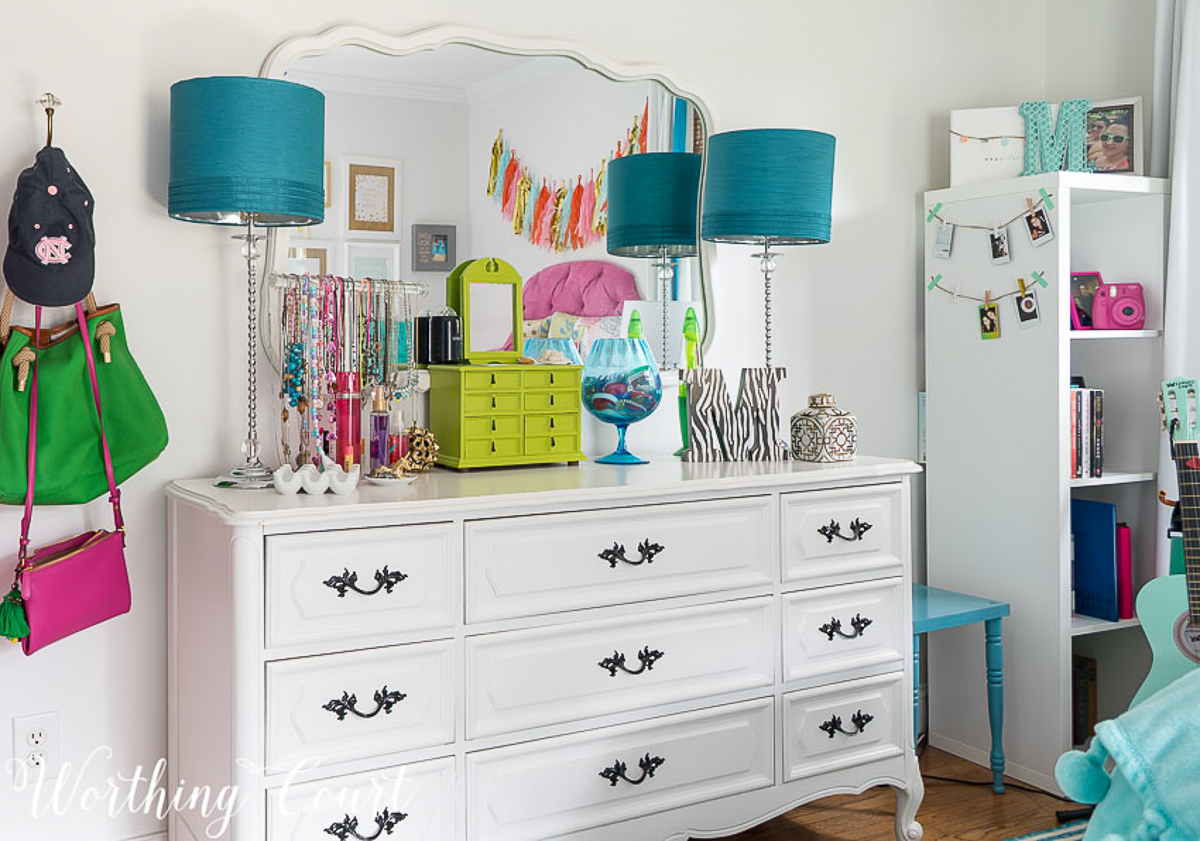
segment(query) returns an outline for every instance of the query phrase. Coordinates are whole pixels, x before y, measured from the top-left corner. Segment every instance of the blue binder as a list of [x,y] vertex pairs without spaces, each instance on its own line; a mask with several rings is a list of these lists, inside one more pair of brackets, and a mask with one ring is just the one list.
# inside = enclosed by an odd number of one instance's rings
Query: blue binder
[[1117,520],[1115,504],[1082,499],[1071,499],[1071,526],[1074,537],[1075,563],[1075,609],[1077,613],[1115,622],[1118,618],[1117,571]]

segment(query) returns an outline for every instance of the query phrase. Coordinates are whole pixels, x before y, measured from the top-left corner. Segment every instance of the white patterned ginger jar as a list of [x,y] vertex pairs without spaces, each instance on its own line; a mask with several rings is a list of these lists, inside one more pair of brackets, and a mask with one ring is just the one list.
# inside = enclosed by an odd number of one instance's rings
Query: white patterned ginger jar
[[837,408],[833,395],[821,393],[809,396],[809,408],[791,417],[791,455],[796,460],[815,462],[834,462],[854,459],[857,448],[857,421],[849,411]]

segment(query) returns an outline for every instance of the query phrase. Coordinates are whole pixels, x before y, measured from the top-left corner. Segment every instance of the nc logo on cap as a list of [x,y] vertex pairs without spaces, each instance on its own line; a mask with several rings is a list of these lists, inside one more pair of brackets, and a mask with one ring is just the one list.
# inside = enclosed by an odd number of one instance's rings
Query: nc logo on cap
[[43,236],[35,246],[35,253],[42,265],[61,264],[67,264],[72,256],[68,253],[72,246],[66,236],[53,237]]

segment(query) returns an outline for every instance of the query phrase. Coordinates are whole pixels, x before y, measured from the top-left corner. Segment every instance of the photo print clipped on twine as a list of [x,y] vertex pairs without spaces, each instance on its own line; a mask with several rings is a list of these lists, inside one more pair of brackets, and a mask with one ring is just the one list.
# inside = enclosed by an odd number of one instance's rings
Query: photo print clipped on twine
[[[1017,288],[994,297],[991,289],[985,289],[982,297],[962,293],[959,287],[946,285],[942,274],[931,276],[926,292],[938,290],[950,296],[956,304],[961,299],[977,303],[977,317],[981,340],[1001,339],[1001,301],[1007,298],[1013,298],[1018,326],[1025,328],[1037,325],[1041,321],[1039,305],[1036,290],[1026,285],[1025,278],[1016,278]],[[1049,286],[1041,272],[1031,272],[1032,281],[1043,287]]]
[[937,225],[931,251],[933,257],[947,259],[951,258],[956,227],[987,232],[988,257],[994,265],[1002,265],[1012,261],[1012,245],[1009,228],[1020,220],[1032,247],[1040,247],[1054,238],[1049,212],[1055,207],[1050,193],[1041,187],[1037,200],[1027,196],[1025,200],[1026,209],[1001,224],[969,224],[952,222],[941,214],[942,204],[938,203],[929,211],[926,222]]

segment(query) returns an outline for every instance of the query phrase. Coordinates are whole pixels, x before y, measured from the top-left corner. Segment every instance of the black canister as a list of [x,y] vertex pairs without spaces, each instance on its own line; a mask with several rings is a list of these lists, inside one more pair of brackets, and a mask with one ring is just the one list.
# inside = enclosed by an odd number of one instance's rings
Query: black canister
[[461,362],[463,353],[463,342],[461,320],[455,313],[417,316],[416,323],[417,358],[418,364],[443,364]]

